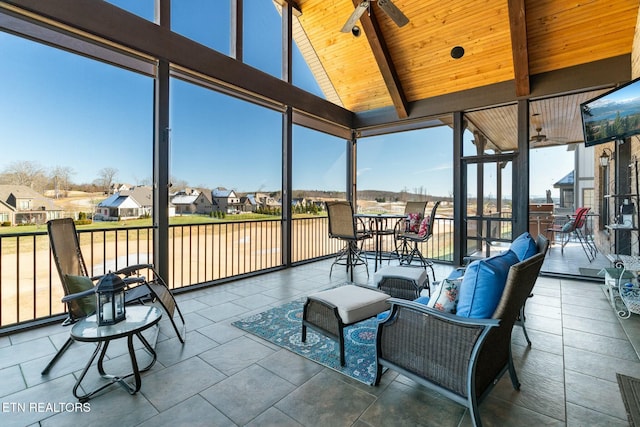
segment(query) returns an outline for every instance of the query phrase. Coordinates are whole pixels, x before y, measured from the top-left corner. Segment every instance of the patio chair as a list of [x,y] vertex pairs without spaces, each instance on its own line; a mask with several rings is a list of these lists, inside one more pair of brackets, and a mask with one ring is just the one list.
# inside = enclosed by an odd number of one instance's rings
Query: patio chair
[[555,224],[546,230],[554,233],[554,238],[560,234],[561,240],[561,253],[563,253],[564,248],[570,240],[571,236],[574,235],[581,245],[590,263],[595,259],[597,248],[587,240],[587,238],[582,231],[586,223],[586,217],[590,209],[587,207],[579,207],[572,216],[568,216],[567,221],[561,224]]
[[353,270],[356,265],[364,265],[369,276],[368,267],[366,259],[362,254],[360,245],[364,240],[372,237],[371,233],[358,228],[353,213],[353,207],[349,201],[330,201],[326,203],[328,215],[329,233],[329,237],[341,240],[345,242],[344,247],[340,250],[331,266],[330,275],[335,264],[346,266],[346,270],[350,275],[351,280],[353,283]]
[[398,248],[402,241],[402,237],[408,229],[408,218],[409,214],[417,214],[420,218],[424,217],[425,210],[428,203],[427,201],[420,202],[412,201],[408,201],[405,205],[404,213],[407,217],[401,220],[396,223],[394,232],[396,237],[396,252],[399,253]]
[[435,272],[433,266],[433,262],[424,257],[418,246],[425,243],[432,238],[436,212],[441,202],[437,200],[431,210],[430,216],[424,219],[420,226],[421,228],[426,227],[424,230],[418,230],[417,232],[405,232],[400,236],[401,244],[398,253],[401,265],[411,265],[416,258],[424,269],[430,268],[432,273],[433,279],[435,282]]
[[520,310],[532,290],[544,259],[544,253],[538,253],[510,267],[508,273],[504,290],[492,317],[488,320],[463,317],[437,310],[420,303],[393,298],[388,300],[391,304],[391,313],[378,327],[376,342],[377,362],[376,386],[380,381],[384,368],[389,368],[419,383],[468,408],[472,422],[476,427],[482,425],[477,405],[482,402],[505,372],[509,371],[513,388],[519,391],[520,385],[513,362],[511,350],[511,338],[513,326],[519,316]]
[[[94,314],[96,309],[95,290],[95,283],[103,276],[96,276],[90,277],[83,258],[74,222],[69,218],[50,220],[47,224],[48,235],[53,256],[65,294],[62,300],[67,306],[67,316],[62,325],[68,326],[85,317]],[[186,327],[184,318],[173,296],[165,282],[158,274],[152,264],[139,264],[129,266],[113,272],[121,277],[127,285],[125,304],[148,302],[159,303],[167,314],[181,343],[185,343],[186,335]],[[71,336],[44,369],[41,375],[46,375],[73,342]],[[179,329],[173,316],[176,310],[182,325]],[[147,271],[151,276],[150,281],[140,274]]]
[[[528,335],[525,324],[526,320],[525,310],[526,308],[526,301],[535,295],[532,292],[525,301],[521,308],[517,319],[516,320],[515,324],[521,327],[528,346],[531,346],[532,343]],[[549,245],[549,240],[540,232],[535,239],[536,249],[536,253],[540,253],[546,255]],[[464,258],[465,264],[455,270],[450,274],[449,278],[453,279],[462,277],[469,263],[474,259]]]

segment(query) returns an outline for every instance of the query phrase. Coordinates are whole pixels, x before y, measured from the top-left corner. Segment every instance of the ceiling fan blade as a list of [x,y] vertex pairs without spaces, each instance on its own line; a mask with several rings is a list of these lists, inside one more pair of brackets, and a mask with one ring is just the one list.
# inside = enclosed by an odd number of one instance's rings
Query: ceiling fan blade
[[365,0],[360,3],[356,8],[344,25],[341,30],[341,32],[347,33],[351,32],[352,28],[356,25],[356,23],[368,8],[369,6],[369,0]]
[[395,22],[398,27],[401,27],[407,24],[409,20],[397,6],[389,0],[378,0],[378,5],[387,15],[391,19]]

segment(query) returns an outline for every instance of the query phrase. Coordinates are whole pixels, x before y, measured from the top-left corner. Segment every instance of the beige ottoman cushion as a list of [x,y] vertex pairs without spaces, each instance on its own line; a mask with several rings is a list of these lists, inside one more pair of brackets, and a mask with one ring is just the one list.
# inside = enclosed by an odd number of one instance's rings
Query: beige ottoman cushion
[[401,277],[413,281],[418,287],[422,287],[424,283],[428,280],[426,269],[406,266],[387,266],[377,271],[374,275],[373,283],[376,288],[384,277]]
[[325,301],[337,307],[341,319],[344,324],[351,324],[374,316],[389,309],[389,305],[386,301],[390,296],[377,290],[353,285],[348,285],[323,291],[309,295],[309,298]]

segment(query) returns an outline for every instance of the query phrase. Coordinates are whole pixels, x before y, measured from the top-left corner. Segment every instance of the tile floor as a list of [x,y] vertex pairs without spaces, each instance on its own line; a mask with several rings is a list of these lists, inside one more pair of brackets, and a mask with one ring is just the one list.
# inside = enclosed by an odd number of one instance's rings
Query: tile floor
[[[39,373],[67,337],[70,329],[55,325],[0,338],[0,426],[65,426],[69,425],[170,426],[471,426],[468,414],[464,408],[390,371],[385,374],[379,387],[366,386],[229,325],[233,320],[346,281],[344,270],[335,270],[330,280],[328,273],[330,261],[321,261],[283,271],[179,295],[178,300],[187,320],[188,340],[181,346],[163,319],[157,345],[158,359],[153,368],[142,376],[142,390],[133,397],[115,385],[90,401],[86,407],[76,408],[72,390],[76,378],[93,349],[92,345],[75,343],[46,378]],[[542,425],[595,426],[628,426],[615,377],[616,371],[640,378],[640,361],[622,325],[637,339],[639,331],[637,318],[620,321],[609,306],[600,285],[595,283],[540,277],[527,307],[527,326],[534,345],[527,348],[521,330],[514,330],[514,358],[522,386],[519,392],[512,390],[507,374],[480,406],[481,416],[486,426],[538,426]],[[126,346],[110,346],[107,369],[127,366]],[[439,278],[446,276],[451,267],[438,265],[435,272]],[[88,375],[89,385],[101,381],[93,369]],[[360,269],[355,282],[367,283],[367,275]]]

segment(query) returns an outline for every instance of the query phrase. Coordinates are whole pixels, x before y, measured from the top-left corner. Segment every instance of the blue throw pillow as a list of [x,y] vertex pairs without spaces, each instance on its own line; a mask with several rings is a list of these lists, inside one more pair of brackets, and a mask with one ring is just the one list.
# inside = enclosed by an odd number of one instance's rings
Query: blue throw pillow
[[535,241],[532,237],[529,232],[525,232],[516,238],[511,244],[510,248],[517,256],[519,261],[522,261],[536,254],[537,252],[537,246]]
[[520,261],[513,251],[509,250],[498,255],[485,259],[472,262],[467,268],[458,295],[457,315],[462,317],[487,319],[491,317],[496,309],[503,292],[509,268],[513,265]]

